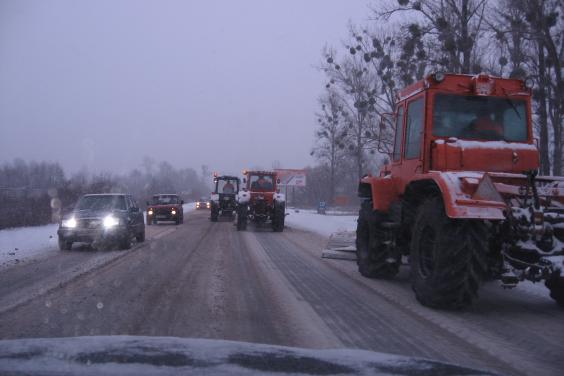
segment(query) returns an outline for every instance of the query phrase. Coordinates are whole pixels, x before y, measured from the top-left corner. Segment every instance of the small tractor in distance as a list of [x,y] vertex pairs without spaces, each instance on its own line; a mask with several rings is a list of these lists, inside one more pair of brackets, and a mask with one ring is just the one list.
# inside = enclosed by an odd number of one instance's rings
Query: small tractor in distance
[[520,281],[544,282],[556,302],[564,306],[564,276],[562,272],[564,259],[564,177],[538,176],[539,154],[533,134],[531,103],[531,86],[522,80],[498,78],[484,74],[470,75],[436,73],[400,91],[393,119],[396,129],[390,163],[381,170],[379,176],[364,176],[359,183],[358,193],[361,200],[356,239],[358,269],[363,276],[373,278],[392,278],[397,274],[403,256],[409,257],[412,286],[418,301],[425,306],[444,309],[459,309],[472,304],[483,281],[498,279],[505,288],[515,287]]
[[219,177],[217,173],[214,173],[214,190],[211,195],[210,204],[210,219],[213,223],[218,221],[219,216],[232,216],[237,208],[236,197],[239,191],[240,181],[239,177],[223,175]]
[[284,228],[285,216],[285,195],[279,192],[277,186],[280,182],[275,172],[271,171],[244,171],[243,183],[245,186],[239,193],[237,197],[238,204],[237,209],[237,220],[236,225],[238,231],[245,230],[249,220],[260,226],[270,221],[272,228],[275,232],[282,232]]

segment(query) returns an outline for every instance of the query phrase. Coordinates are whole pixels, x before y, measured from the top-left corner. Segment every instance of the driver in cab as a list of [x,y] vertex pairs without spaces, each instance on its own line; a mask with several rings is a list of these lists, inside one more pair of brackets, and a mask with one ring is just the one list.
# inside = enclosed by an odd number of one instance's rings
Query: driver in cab
[[231,194],[234,193],[234,188],[233,184],[229,181],[227,181],[225,185],[223,187],[222,192],[227,194]]
[[480,108],[475,114],[475,119],[462,131],[462,137],[472,139],[499,140],[503,140],[503,128],[501,124],[492,120],[490,112],[485,108]]
[[272,189],[272,185],[271,181],[266,179],[264,175],[259,175],[258,179],[252,183],[251,188],[253,190],[263,190],[267,191]]

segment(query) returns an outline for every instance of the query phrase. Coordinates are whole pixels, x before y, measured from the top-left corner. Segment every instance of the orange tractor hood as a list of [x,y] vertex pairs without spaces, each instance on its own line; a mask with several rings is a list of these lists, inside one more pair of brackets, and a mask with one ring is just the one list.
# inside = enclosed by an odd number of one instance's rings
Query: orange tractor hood
[[539,166],[539,154],[535,145],[523,143],[515,143],[503,141],[469,141],[452,138],[447,140],[440,139],[433,142],[432,151],[432,170],[447,171],[479,171],[520,173],[524,171],[537,169]]

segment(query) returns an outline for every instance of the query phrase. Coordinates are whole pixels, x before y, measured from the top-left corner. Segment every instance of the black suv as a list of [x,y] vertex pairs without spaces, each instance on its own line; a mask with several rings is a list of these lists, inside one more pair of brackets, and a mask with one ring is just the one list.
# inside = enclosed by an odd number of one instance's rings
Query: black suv
[[63,250],[70,250],[74,242],[96,243],[106,246],[117,244],[120,249],[128,249],[131,245],[131,240],[135,237],[138,242],[143,242],[145,238],[145,228],[143,215],[133,198],[126,194],[89,194],[81,197],[72,212],[64,216],[59,226],[58,232],[59,248]]

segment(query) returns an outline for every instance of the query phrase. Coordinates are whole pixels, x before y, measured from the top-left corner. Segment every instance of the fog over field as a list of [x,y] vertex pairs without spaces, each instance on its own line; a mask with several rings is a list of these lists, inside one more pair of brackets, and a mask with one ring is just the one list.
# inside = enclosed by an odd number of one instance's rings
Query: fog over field
[[27,1],[3,0],[0,6],[0,161],[16,159],[60,162],[66,171],[73,172],[83,169],[93,172],[107,171],[121,173],[140,166],[144,156],[167,161],[176,167],[208,165],[213,169],[238,172],[244,166],[261,165],[269,169],[276,160],[283,167],[302,167],[313,162],[309,155],[315,126],[316,101],[325,78],[316,68],[321,62],[321,49],[326,44],[339,45],[346,34],[348,22],[364,22],[370,13],[367,1],[325,0],[308,1],[294,0],[281,2],[257,0],[229,1]]

